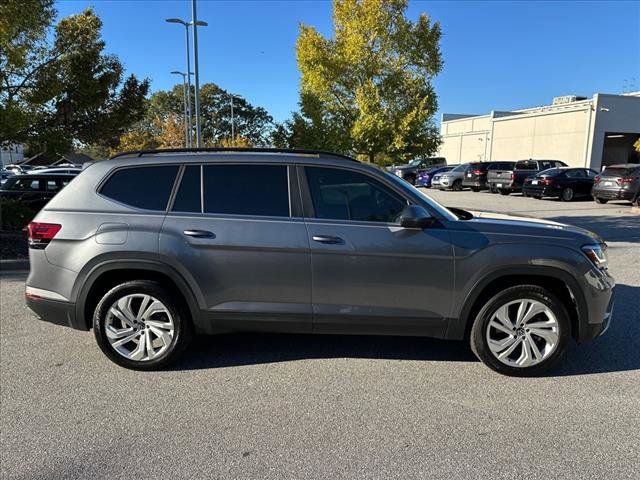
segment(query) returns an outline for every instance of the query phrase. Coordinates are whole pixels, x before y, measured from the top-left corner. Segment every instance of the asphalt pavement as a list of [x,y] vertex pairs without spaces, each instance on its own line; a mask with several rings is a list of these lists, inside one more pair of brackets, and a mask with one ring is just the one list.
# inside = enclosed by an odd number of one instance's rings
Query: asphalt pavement
[[638,479],[640,459],[640,215],[632,214],[629,204],[566,203],[468,192],[433,192],[432,196],[446,205],[543,217],[587,227],[601,234],[610,245],[610,268],[617,280],[617,302],[612,324],[606,335],[586,345],[572,345],[562,367],[544,378],[522,379],[499,376],[475,359],[464,344],[417,338],[240,334],[200,338],[172,371],[147,373],[128,371],[109,362],[96,347],[92,332],[81,332],[37,321],[23,306],[25,273],[3,273],[0,282],[0,450],[2,479],[45,479],[80,478],[360,479],[575,478]]

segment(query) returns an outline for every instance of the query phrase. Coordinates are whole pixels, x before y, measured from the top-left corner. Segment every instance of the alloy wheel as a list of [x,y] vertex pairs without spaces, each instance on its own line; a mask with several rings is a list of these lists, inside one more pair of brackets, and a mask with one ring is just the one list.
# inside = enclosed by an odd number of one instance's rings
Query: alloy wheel
[[570,201],[572,200],[574,196],[574,192],[572,188],[571,187],[567,187],[561,192],[562,198],[565,201]]
[[519,299],[507,303],[499,307],[493,314],[486,328],[486,340],[490,351],[499,361],[508,366],[519,368],[529,367],[539,364],[551,356],[558,346],[560,335],[559,324],[557,318],[550,308],[538,300],[528,299]]
[[174,339],[174,323],[171,313],[161,301],[150,295],[144,294],[130,294],[122,297],[112,304],[108,311],[105,321],[105,332],[109,343],[116,352],[127,359],[142,362],[152,360],[163,354],[171,345]]

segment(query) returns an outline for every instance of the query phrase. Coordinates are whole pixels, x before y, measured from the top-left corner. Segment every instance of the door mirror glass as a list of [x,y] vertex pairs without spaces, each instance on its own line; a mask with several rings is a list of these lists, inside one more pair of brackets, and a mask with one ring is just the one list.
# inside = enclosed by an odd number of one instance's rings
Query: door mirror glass
[[433,222],[433,218],[423,207],[416,205],[406,205],[400,215],[400,225],[405,228],[423,228],[428,226]]

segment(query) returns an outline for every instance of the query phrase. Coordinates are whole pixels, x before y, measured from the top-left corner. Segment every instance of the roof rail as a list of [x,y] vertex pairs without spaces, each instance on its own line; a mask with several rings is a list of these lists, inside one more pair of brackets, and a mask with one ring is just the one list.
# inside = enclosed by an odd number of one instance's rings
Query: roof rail
[[141,157],[148,154],[171,153],[229,152],[252,153],[279,153],[300,154],[324,156],[336,157],[355,162],[359,161],[347,155],[320,150],[302,149],[263,148],[229,147],[207,147],[205,148],[170,148],[162,149],[136,150],[121,152],[109,158],[112,159],[124,156],[134,155]]

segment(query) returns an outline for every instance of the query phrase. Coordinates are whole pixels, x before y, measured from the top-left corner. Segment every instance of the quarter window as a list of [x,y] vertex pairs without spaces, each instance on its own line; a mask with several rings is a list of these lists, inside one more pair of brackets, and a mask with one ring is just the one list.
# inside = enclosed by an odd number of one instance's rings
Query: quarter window
[[221,214],[290,217],[287,167],[283,165],[205,165],[204,170],[203,184],[204,208],[205,213]]
[[318,167],[309,167],[305,169],[316,218],[328,219],[392,223],[396,222],[399,215],[407,203],[403,198],[381,183],[366,175],[347,170]]
[[155,166],[127,168],[116,171],[107,181],[101,189],[101,194],[116,201],[138,208],[150,210],[165,210],[168,202],[179,166]]

